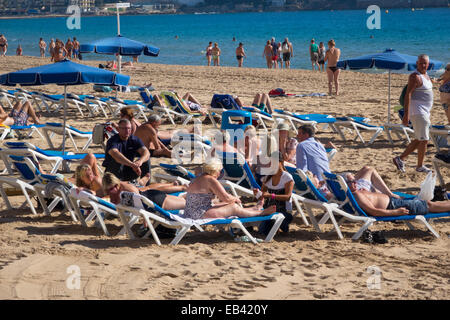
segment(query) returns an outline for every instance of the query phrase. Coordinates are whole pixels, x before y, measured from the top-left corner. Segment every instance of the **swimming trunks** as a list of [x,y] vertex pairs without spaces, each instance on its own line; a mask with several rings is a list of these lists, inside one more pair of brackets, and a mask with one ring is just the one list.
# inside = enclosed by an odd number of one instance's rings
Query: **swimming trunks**
[[444,110],[447,111],[449,106],[447,105],[449,104],[443,103],[442,105]]
[[29,116],[28,113],[23,110],[22,109],[18,111],[15,109],[13,109],[10,114],[9,116],[13,118],[14,120],[14,125],[17,126],[25,126],[27,125],[27,121]]
[[214,55],[212,56],[213,60],[218,60],[219,55],[218,57],[218,55]]
[[391,197],[387,208],[388,210],[392,210],[400,208],[405,208],[409,210],[409,214],[416,215],[424,215],[428,213],[429,213],[429,211],[428,206],[426,201],[418,199],[399,199]]
[[278,60],[278,56],[276,55],[272,55],[272,59],[273,61],[277,61]]
[[285,61],[289,61],[290,59],[290,52],[286,52],[288,53],[283,53],[283,60]]
[[236,56],[237,60],[239,60],[243,59],[243,56],[242,55],[238,55]]

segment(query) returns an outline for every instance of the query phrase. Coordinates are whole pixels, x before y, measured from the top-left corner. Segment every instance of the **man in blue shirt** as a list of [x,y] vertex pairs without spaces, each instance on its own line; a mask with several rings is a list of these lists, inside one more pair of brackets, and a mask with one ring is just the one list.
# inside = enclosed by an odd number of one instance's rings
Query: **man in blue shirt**
[[296,149],[296,165],[298,169],[301,169],[306,172],[308,170],[312,172],[321,181],[323,180],[322,173],[325,172],[331,172],[329,166],[328,158],[326,151],[324,147],[320,142],[316,141],[314,137],[315,131],[314,127],[310,125],[303,125],[298,128],[297,138],[299,142]]
[[[105,159],[102,166],[106,167],[105,172],[110,172],[117,176],[122,181],[132,181],[148,175],[150,172],[150,155],[149,151],[138,137],[131,135],[131,125],[130,121],[126,119],[119,120],[118,129],[119,133],[109,139],[106,146],[105,153]],[[138,156],[140,159],[135,160]]]

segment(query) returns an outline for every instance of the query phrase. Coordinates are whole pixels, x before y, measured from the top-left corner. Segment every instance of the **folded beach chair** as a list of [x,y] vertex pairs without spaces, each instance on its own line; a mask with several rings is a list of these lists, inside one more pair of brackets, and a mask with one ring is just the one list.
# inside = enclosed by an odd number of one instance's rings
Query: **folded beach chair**
[[[333,193],[335,198],[333,201],[339,204],[339,208],[346,212],[350,216],[344,216],[345,218],[349,218],[353,220],[359,217],[365,218],[364,225],[356,232],[352,238],[354,240],[359,239],[363,232],[375,222],[381,222],[404,221],[410,229],[414,230],[414,227],[409,223],[412,221],[422,222],[428,230],[437,238],[439,238],[439,234],[431,227],[427,220],[446,217],[450,217],[450,212],[442,213],[429,213],[425,215],[407,215],[383,217],[371,216],[364,212],[358,204],[343,178],[342,176],[330,173],[324,173],[324,177],[326,180],[329,190]],[[414,196],[402,194],[404,196],[414,197]]]
[[[50,162],[52,165],[51,174],[56,173],[62,166],[63,170],[67,172],[70,171],[70,164],[73,162],[77,162],[83,159],[87,154],[75,154],[71,152],[65,152],[64,154],[60,151],[44,150],[28,142],[5,142],[4,145],[7,148],[0,149],[0,157],[4,162],[7,170],[9,174],[13,174],[12,168],[7,159],[7,155],[23,156],[32,158],[36,163],[43,162]],[[98,159],[104,159],[105,155],[103,154],[93,154]],[[100,165],[98,170],[102,171]]]
[[[265,243],[271,241],[284,219],[282,214],[276,213],[266,216],[247,218],[240,218],[234,217],[218,219],[206,219],[196,220],[183,218],[178,215],[169,212],[163,209],[144,196],[135,194],[130,192],[121,192],[121,204],[116,206],[117,210],[126,230],[127,234],[130,239],[136,239],[131,229],[136,217],[143,218],[149,228],[149,232],[142,237],[145,238],[151,234],[157,244],[162,245],[155,229],[160,224],[165,227],[178,230],[175,236],[169,244],[174,245],[179,243],[191,227],[195,226],[197,229],[202,230],[202,226],[212,225],[210,226],[237,228],[241,230],[255,245],[259,242],[248,232],[244,225],[251,224],[258,224],[263,221],[273,220],[274,224],[272,228],[265,239]],[[131,212],[131,216],[126,214]]]
[[[66,129],[65,131],[66,135],[72,143],[76,151],[78,152],[79,148],[74,140],[84,140],[86,141],[80,151],[85,151],[89,147],[92,142],[92,132],[82,131],[72,126],[66,125]],[[62,123],[51,123],[47,122],[42,128],[44,135],[50,149],[57,149],[54,145],[52,140],[55,134],[60,135],[64,135],[64,128]],[[59,148],[63,147],[61,145]]]
[[384,128],[380,126],[371,125],[354,117],[338,117],[336,122],[334,124],[338,132],[343,140],[346,141],[346,139],[343,130],[344,128],[354,130],[356,134],[354,140],[360,139],[363,144],[366,144],[364,139],[361,134],[360,130],[368,131],[373,132],[370,141],[366,145],[372,144],[377,137],[383,132]]
[[175,92],[167,91],[160,92],[160,96],[167,106],[161,106],[160,110],[164,111],[169,119],[174,126],[175,124],[175,120],[179,118],[183,121],[182,125],[188,124],[191,120],[196,119],[200,119],[202,116],[202,114],[198,112],[192,111],[190,109],[180,97]]
[[[28,204],[34,215],[37,213],[30,198],[31,195],[36,195],[46,215],[50,215],[53,209],[61,202],[65,205],[65,210],[69,208],[69,204],[67,196],[67,188],[70,187],[68,182],[62,176],[42,174],[30,158],[28,157],[9,155],[8,160],[20,174],[20,178],[12,177],[0,177],[0,192],[8,209],[13,209],[3,186],[3,184],[7,184],[13,187],[20,188],[26,199],[24,204]],[[46,198],[53,198],[52,203],[47,204]],[[72,214],[71,210],[68,210],[71,214],[73,220],[76,221],[76,217]]]
[[[70,202],[78,221],[85,227],[89,227],[88,223],[93,221],[100,226],[106,236],[112,236],[106,225],[105,220],[108,215],[111,215],[118,218],[119,215],[114,204],[98,197],[86,191],[84,191],[74,187],[70,190],[69,197]],[[123,228],[115,235],[123,235],[127,231]],[[138,218],[139,217],[134,217],[130,223],[136,223]]]

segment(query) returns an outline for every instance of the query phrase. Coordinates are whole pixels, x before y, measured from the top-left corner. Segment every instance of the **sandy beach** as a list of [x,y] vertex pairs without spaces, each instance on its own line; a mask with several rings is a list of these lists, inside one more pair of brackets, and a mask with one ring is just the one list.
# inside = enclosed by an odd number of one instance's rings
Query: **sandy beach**
[[[375,224],[370,230],[385,230],[388,244],[370,244],[350,239],[362,224],[346,223],[341,227],[345,240],[339,240],[330,223],[323,226],[324,233],[317,233],[312,226],[305,226],[299,216],[295,217],[288,234],[277,234],[271,243],[237,243],[228,233],[211,231],[201,233],[191,230],[177,247],[168,245],[166,238],[159,247],[151,239],[129,240],[124,236],[107,237],[98,228],[85,228],[57,212],[51,216],[33,215],[29,209],[7,210],[2,200],[0,210],[0,299],[198,299],[202,300],[243,299],[448,299],[450,295],[450,219],[438,219],[432,225],[440,234],[439,240],[415,222],[416,230],[411,230],[403,223]],[[139,63],[122,72],[131,76],[131,85],[152,84],[156,91],[173,90],[182,95],[188,91],[208,106],[214,93],[228,93],[237,95],[249,106],[257,92],[268,93],[271,89],[282,88],[288,93],[328,93],[326,74],[307,70],[274,70],[246,68],[168,65]],[[276,107],[301,113],[323,113],[335,116],[355,115],[371,118],[371,124],[382,125],[387,119],[388,75],[343,71],[340,78],[341,92],[339,96],[315,97],[281,97],[272,100]],[[398,173],[391,159],[402,152],[406,146],[400,141],[390,144],[385,133],[369,147],[352,140],[353,134],[348,133],[346,142],[329,130],[318,132],[318,138],[332,140],[339,150],[330,165],[333,172],[356,171],[365,165],[375,167],[392,190],[417,194],[426,175],[415,171],[416,153],[407,158],[406,173]],[[0,57],[0,74],[49,63],[50,59],[30,57]],[[82,130],[92,130],[95,124],[106,121],[105,117],[85,118],[70,110],[68,123]],[[391,81],[393,106],[399,105],[398,98],[408,76],[394,74]],[[434,86],[435,100],[431,119],[433,124],[446,124],[444,112],[439,100],[439,91]],[[69,289],[66,284],[69,266],[79,266],[81,282],[80,289]],[[95,93],[90,85],[70,87],[68,91],[78,94],[109,95]],[[52,94],[61,94],[64,88],[51,85],[28,88]],[[49,122],[62,122],[62,113],[55,115],[42,114],[42,120]],[[430,143],[424,164],[430,167],[436,148]],[[118,220],[107,220],[108,225],[115,234],[122,228]],[[139,99],[138,93],[124,93],[119,96],[126,99]],[[22,204],[23,196],[9,197],[13,204]],[[450,170],[444,169],[443,174],[450,190]],[[376,288],[367,285],[378,275],[380,285]],[[44,148],[49,147],[38,138],[28,140]],[[152,166],[161,162],[170,163],[169,158],[152,159]],[[82,61],[94,67],[103,61]],[[176,129],[166,122],[161,129]],[[392,118],[397,123],[399,118],[392,109]],[[99,145],[89,149],[101,153]]]

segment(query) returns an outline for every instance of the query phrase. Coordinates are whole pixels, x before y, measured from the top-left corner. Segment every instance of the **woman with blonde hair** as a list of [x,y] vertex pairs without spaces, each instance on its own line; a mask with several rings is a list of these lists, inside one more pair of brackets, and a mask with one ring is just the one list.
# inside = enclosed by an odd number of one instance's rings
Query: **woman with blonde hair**
[[[250,217],[275,213],[275,206],[271,206],[263,210],[261,205],[248,208],[244,208],[240,206],[241,202],[239,198],[228,194],[217,178],[221,175],[222,163],[220,159],[214,158],[203,166],[203,173],[192,181],[187,190],[186,201],[186,205],[183,216],[186,218],[196,219],[213,218],[224,218],[232,216],[245,217]],[[219,201],[213,204],[213,200],[217,197]]]
[[110,196],[110,201],[115,204],[120,203],[120,193],[123,191],[133,192],[144,196],[165,210],[179,210],[184,208],[186,202],[183,197],[174,196],[166,193],[185,191],[186,187],[172,184],[155,184],[145,187],[139,188],[127,182],[121,181],[113,174],[108,172],[103,175],[102,184],[105,194]]

